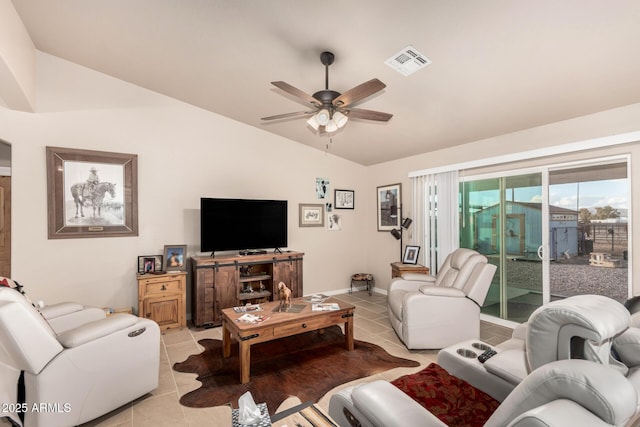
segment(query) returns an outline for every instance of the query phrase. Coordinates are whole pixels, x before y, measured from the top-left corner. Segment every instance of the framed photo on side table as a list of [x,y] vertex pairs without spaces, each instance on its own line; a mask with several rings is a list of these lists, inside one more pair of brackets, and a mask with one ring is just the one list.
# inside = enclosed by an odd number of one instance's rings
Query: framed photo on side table
[[167,272],[174,271],[186,271],[186,255],[187,249],[186,245],[165,245],[164,250],[164,256],[166,261],[166,265],[165,269]]
[[138,236],[137,181],[137,155],[46,146],[46,151],[48,222],[48,239],[100,237]]
[[404,264],[417,264],[419,252],[420,250],[420,246],[416,246],[406,245],[405,248],[404,254],[402,262]]
[[377,214],[378,222],[377,227],[378,231],[390,231],[401,227],[401,183],[377,187]]
[[162,271],[163,267],[163,255],[148,255],[146,256],[138,256],[138,273],[142,274],[147,273],[157,273]]

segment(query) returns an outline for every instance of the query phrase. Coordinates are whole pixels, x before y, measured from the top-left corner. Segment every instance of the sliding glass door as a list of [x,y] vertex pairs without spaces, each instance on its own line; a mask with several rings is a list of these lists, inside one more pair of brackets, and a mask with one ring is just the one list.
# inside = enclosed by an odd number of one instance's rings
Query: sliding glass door
[[472,248],[486,255],[491,263],[495,264],[498,268],[482,310],[483,313],[504,319],[519,322],[525,321],[529,316],[543,301],[542,253],[541,249],[543,232],[542,173],[532,173],[524,175],[506,176],[460,183],[461,233],[461,247]]
[[579,294],[602,294],[623,302],[628,298],[631,273],[628,268],[629,251],[628,238],[631,234],[629,218],[630,197],[628,175],[628,158],[617,158],[570,165],[543,167],[512,175],[505,173],[498,175],[461,179],[459,200],[460,216],[460,246],[474,249],[486,255],[498,268],[482,310],[484,314],[515,322],[524,322],[537,307],[549,301]]

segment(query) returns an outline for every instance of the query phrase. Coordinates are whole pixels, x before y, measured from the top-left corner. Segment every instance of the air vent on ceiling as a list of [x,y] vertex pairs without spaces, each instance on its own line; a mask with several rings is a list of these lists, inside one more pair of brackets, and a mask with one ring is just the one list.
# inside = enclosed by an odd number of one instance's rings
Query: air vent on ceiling
[[385,61],[386,64],[405,76],[412,74],[417,71],[432,63],[430,59],[420,53],[410,45]]

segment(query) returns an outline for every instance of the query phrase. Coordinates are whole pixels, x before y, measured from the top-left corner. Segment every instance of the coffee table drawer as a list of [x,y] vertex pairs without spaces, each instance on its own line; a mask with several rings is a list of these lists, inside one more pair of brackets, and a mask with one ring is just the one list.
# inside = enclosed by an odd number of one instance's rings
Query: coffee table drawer
[[343,313],[337,314],[325,315],[320,317],[303,320],[296,322],[274,327],[274,337],[283,337],[327,327],[346,322],[342,315]]

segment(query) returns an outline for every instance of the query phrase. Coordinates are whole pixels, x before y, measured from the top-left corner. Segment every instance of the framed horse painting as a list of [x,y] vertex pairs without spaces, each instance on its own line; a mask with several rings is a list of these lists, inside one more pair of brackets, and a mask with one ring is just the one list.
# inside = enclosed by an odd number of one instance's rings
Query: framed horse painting
[[48,203],[48,239],[101,237],[138,236],[137,185],[137,155],[54,147],[46,147]]

